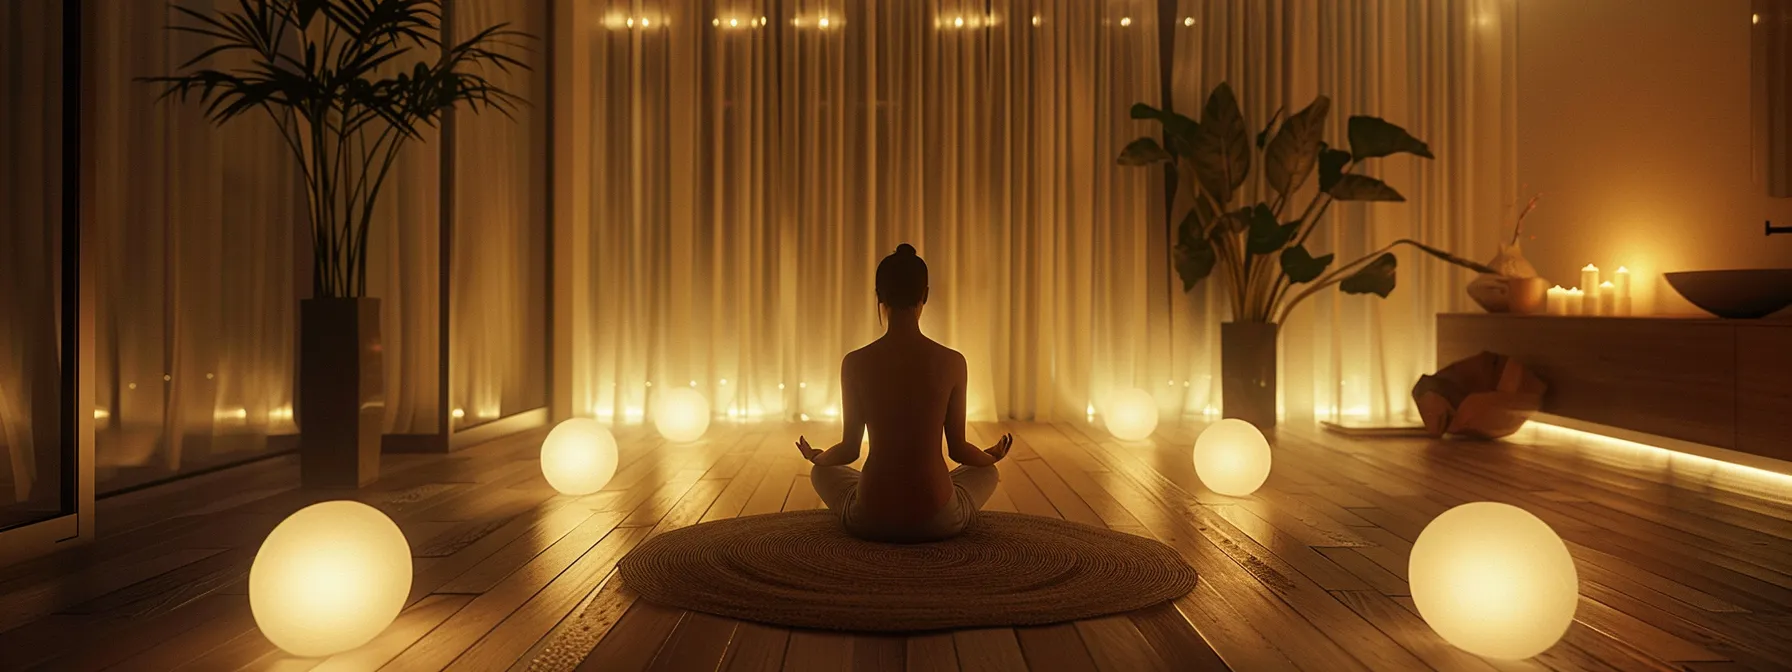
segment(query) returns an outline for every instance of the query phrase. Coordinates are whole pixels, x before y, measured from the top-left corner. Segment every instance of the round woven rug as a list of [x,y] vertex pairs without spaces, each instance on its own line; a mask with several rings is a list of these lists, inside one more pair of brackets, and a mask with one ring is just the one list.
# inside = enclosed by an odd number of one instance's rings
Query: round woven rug
[[793,627],[855,631],[908,631],[1045,624],[1101,616],[1143,608],[1185,595],[1196,586],[1197,573],[1168,547],[1156,541],[1109,530],[1038,516],[983,511],[963,534],[943,542],[908,545],[867,542],[848,536],[830,511],[809,511],[752,516],[706,523],[668,532],[641,544],[618,564],[623,585],[655,603],[739,619]]

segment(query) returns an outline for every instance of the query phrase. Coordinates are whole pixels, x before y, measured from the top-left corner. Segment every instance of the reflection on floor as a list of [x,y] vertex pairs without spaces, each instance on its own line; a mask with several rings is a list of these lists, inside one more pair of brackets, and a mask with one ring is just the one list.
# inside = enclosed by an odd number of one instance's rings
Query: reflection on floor
[[[435,669],[1068,670],[1309,669],[1775,669],[1792,664],[1792,492],[1779,477],[1657,460],[1634,460],[1595,444],[1527,446],[1395,439],[1351,440],[1294,427],[1280,430],[1270,483],[1249,499],[1207,493],[1195,479],[1188,452],[1199,423],[1161,427],[1153,443],[1120,444],[1083,425],[1012,423],[976,426],[977,439],[1012,431],[1018,440],[992,507],[1100,525],[1164,540],[1203,574],[1199,589],[1175,603],[1136,613],[1057,626],[872,637],[784,630],[640,603],[613,579],[613,563],[641,540],[669,529],[724,517],[820,506],[790,439],[838,431],[825,425],[718,424],[697,445],[667,446],[639,426],[620,430],[624,464],[607,490],[580,499],[557,496],[542,480],[533,457],[542,432],[496,441],[449,456],[390,455],[378,486],[350,494],[391,514],[411,540],[416,558],[413,605],[373,643],[328,661],[287,659],[256,632],[245,595],[247,566],[260,540],[287,512],[344,494],[295,490],[295,461],[285,457],[100,502],[101,541],[81,551],[0,570],[0,667],[195,669]],[[1582,597],[1575,624],[1563,642],[1536,659],[1516,664],[1484,661],[1446,645],[1415,615],[1404,578],[1410,544],[1430,518],[1457,503],[1482,499],[1509,502],[1535,512],[1566,539],[1579,567]]]

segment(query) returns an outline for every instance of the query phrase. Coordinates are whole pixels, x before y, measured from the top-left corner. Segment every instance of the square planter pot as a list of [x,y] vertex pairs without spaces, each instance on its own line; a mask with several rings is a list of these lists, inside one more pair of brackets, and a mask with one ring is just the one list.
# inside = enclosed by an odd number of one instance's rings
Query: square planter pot
[[1259,322],[1228,322],[1221,325],[1222,355],[1222,395],[1223,417],[1245,420],[1264,431],[1277,425],[1277,365],[1279,324]]
[[380,329],[379,300],[364,298],[323,298],[302,300],[298,402],[296,410],[300,429],[301,476],[304,487],[331,488],[360,488],[378,479],[384,403],[384,375]]

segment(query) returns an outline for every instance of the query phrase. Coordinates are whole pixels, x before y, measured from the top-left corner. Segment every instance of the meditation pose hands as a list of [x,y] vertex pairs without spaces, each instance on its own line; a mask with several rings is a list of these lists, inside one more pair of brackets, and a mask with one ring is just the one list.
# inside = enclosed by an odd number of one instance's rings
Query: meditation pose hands
[[[836,466],[840,464],[847,464],[857,457],[855,450],[852,458],[842,462],[835,462],[829,454],[843,451],[842,445],[838,444],[826,451],[815,449],[806,441],[806,436],[800,436],[795,445],[806,461],[823,466]],[[979,451],[988,456],[987,460],[973,458],[968,461],[961,460],[960,462],[974,466],[990,466],[1005,458],[1011,449],[1013,440],[1011,434],[1004,434],[993,447]],[[975,450],[975,446],[966,442],[963,446]]]

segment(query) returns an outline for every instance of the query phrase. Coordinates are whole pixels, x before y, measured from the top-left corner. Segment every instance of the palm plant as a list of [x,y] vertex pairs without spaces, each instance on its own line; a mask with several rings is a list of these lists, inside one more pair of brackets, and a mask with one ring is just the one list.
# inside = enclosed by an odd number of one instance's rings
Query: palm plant
[[[488,107],[508,116],[522,101],[480,74],[488,67],[505,72],[528,67],[497,49],[518,46],[530,36],[498,23],[458,43],[446,43],[441,35],[442,7],[439,0],[239,0],[235,9],[206,13],[174,4],[181,21],[168,30],[206,37],[214,44],[178,67],[176,75],[144,78],[164,86],[163,96],[183,100],[195,95],[206,107],[207,118],[219,125],[258,109],[268,113],[300,168],[306,185],[315,264],[313,288],[315,297],[360,297],[365,295],[368,230],[381,190],[402,148],[426,129],[437,127],[446,111],[463,104],[475,112]],[[234,55],[247,56],[224,68],[198,66]]]
[[[1394,289],[1397,258],[1391,253],[1395,247],[1408,246],[1455,265],[1489,274],[1493,269],[1414,240],[1401,239],[1360,258],[1333,268],[1334,254],[1314,256],[1304,245],[1333,203],[1341,201],[1404,201],[1404,196],[1383,181],[1360,172],[1366,160],[1404,153],[1432,159],[1430,147],[1398,126],[1368,115],[1348,119],[1349,150],[1332,147],[1322,139],[1331,99],[1321,96],[1307,107],[1283,119],[1279,111],[1253,143],[1231,87],[1223,82],[1208,96],[1199,120],[1139,103],[1130,110],[1133,118],[1160,121],[1165,142],[1146,136],[1129,143],[1117,159],[1121,165],[1171,164],[1190,192],[1171,197],[1181,204],[1170,213],[1173,264],[1188,291],[1219,267],[1230,282],[1234,321],[1281,324],[1302,300],[1333,284],[1346,293],[1386,296]],[[1274,193],[1266,201],[1237,204],[1251,175],[1254,154],[1261,152],[1259,185]],[[1291,203],[1317,170],[1318,188],[1297,217],[1289,219]],[[1176,211],[1187,209],[1178,221]]]

